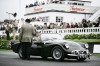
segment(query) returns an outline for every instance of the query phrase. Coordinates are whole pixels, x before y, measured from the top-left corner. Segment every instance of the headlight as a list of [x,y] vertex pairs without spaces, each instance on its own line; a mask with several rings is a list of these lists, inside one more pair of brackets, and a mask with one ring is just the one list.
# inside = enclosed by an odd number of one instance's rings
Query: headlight
[[85,47],[86,49],[90,47],[89,46],[88,44],[85,44]]
[[68,43],[67,45],[66,43],[65,46],[68,50],[69,46]]

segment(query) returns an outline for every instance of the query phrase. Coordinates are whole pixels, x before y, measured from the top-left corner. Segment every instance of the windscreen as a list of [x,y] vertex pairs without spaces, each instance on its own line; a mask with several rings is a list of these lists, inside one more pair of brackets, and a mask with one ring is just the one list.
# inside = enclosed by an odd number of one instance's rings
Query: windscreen
[[57,34],[41,34],[41,39],[42,41],[55,40],[61,40],[62,39],[61,35]]

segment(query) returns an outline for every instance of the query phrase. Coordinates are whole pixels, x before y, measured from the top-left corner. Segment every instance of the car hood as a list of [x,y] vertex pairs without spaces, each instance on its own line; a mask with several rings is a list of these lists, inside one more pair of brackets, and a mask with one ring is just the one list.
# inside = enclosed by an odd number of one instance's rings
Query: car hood
[[79,43],[71,41],[63,40],[53,40],[48,42],[50,42],[50,43],[63,44],[68,44],[70,46],[75,46],[73,47],[78,46],[80,47],[81,45]]
[[69,51],[78,50],[84,50],[86,49],[82,47],[79,43],[71,41],[65,40],[53,40],[51,41],[47,41],[47,43],[56,44],[65,45],[63,44],[68,44],[69,46],[68,52]]

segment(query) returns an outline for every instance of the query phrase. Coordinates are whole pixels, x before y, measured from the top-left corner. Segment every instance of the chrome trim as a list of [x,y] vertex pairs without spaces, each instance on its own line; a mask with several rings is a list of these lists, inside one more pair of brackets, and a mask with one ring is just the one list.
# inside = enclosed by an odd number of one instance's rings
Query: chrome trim
[[89,58],[90,60],[90,55],[84,54],[77,55],[73,54],[66,54],[69,56],[74,56],[78,58]]
[[72,54],[66,54],[69,56],[76,56],[78,58],[89,58],[89,60],[91,55],[88,50],[82,51],[78,50],[74,50],[73,49]]
[[79,55],[71,54],[66,54],[69,56],[77,56]]

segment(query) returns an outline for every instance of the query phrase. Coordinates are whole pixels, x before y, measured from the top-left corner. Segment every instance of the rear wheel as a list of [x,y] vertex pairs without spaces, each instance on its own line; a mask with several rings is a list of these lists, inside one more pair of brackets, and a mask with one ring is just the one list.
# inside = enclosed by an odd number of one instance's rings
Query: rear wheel
[[64,53],[62,48],[58,46],[55,46],[52,51],[52,58],[55,60],[59,61],[60,60],[64,60]]
[[24,59],[25,57],[24,55],[23,57],[22,50],[21,46],[20,45],[18,53],[19,57],[19,58]]

